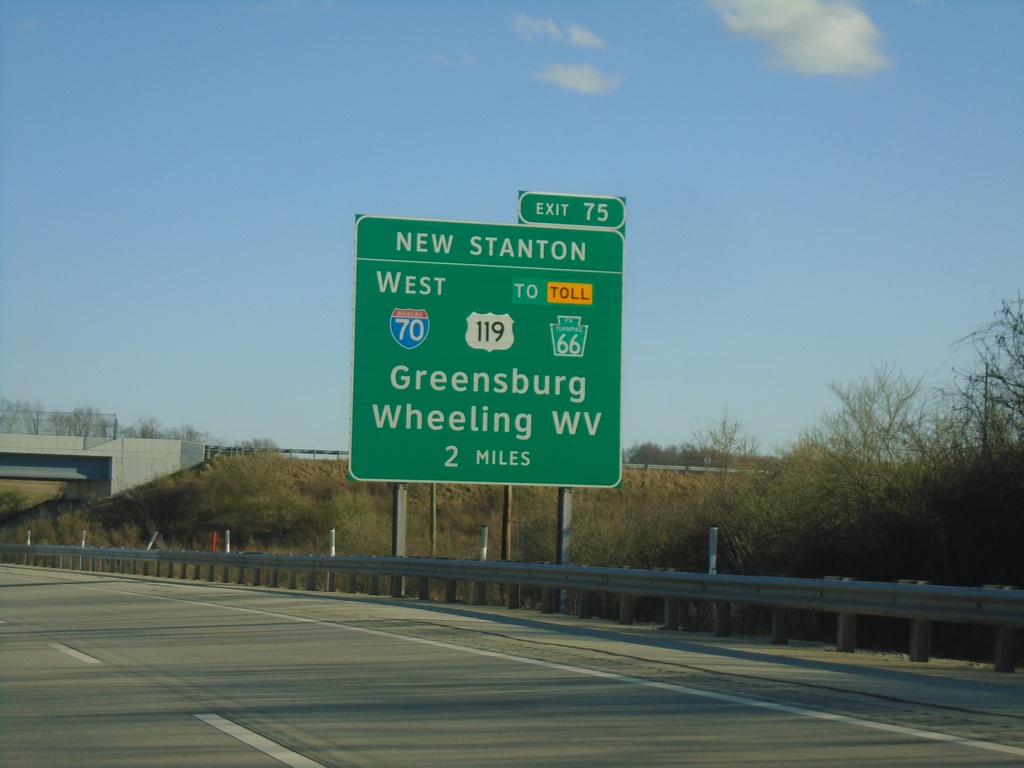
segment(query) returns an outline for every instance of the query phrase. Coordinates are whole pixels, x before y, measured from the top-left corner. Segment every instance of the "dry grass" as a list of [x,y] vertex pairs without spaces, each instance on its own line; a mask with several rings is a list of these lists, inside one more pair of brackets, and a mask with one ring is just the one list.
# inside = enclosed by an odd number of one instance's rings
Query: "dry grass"
[[[326,551],[329,531],[335,529],[338,554],[390,554],[392,489],[388,484],[350,482],[346,461],[302,460],[271,454],[216,458],[198,468],[163,478],[119,496],[52,513],[3,531],[4,540],[23,541],[26,528],[32,528],[34,543],[78,544],[83,529],[88,530],[90,543],[109,543],[119,546],[143,546],[153,531],[162,533],[158,545],[205,549],[213,531],[231,530],[233,546],[250,551]],[[622,489],[576,489],[573,495],[573,559],[593,564],[686,567],[687,547],[679,545],[705,524],[693,505],[707,484],[702,477],[658,470],[626,471]],[[500,557],[504,500],[503,486],[438,485],[436,489],[436,556],[473,559],[479,556],[481,527],[489,527],[489,557]],[[558,488],[517,486],[512,491],[510,550],[513,560],[554,560]],[[427,484],[408,485],[407,553],[412,556],[431,555],[430,517],[432,488]]]

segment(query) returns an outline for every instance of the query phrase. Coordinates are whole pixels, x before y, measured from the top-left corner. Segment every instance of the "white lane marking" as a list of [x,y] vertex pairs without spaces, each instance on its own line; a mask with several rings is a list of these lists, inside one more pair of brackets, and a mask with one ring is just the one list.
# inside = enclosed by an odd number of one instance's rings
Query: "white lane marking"
[[276,743],[250,730],[216,714],[194,714],[196,718],[255,749],[293,768],[325,768],[322,764],[315,762]]
[[[224,605],[206,601],[155,595],[146,595],[152,598],[206,606],[229,611],[266,616],[297,623],[310,624],[435,647],[492,658],[651,688],[794,715],[818,719],[940,742],[1020,756],[1024,756],[1024,748],[869,720],[772,702],[618,674],[468,647],[444,642],[398,634],[391,632],[296,616],[258,609]],[[72,585],[79,588],[102,591],[111,591],[105,588],[82,585]],[[126,594],[143,596],[135,591]]]
[[74,649],[59,643],[51,643],[50,647],[55,649],[87,664],[102,664],[103,662],[93,657],[89,656]]

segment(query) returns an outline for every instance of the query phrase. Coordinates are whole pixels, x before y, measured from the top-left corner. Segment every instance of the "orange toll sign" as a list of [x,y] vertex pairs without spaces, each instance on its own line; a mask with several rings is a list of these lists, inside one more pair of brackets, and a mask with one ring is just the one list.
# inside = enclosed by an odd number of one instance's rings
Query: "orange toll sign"
[[574,283],[548,282],[547,287],[547,303],[589,305],[593,304],[593,285],[588,283]]

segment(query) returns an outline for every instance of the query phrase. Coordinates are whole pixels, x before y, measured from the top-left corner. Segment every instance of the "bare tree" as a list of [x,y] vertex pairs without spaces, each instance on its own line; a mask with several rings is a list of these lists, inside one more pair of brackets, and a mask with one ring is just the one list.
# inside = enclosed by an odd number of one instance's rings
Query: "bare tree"
[[1024,443],[1024,300],[1019,292],[1015,300],[1004,300],[994,319],[963,339],[960,343],[970,343],[978,353],[978,362],[974,369],[963,374],[961,393],[970,418],[976,425],[983,450],[988,450],[994,442],[1008,441],[1018,444]]
[[236,447],[243,452],[250,453],[268,453],[278,451],[278,446],[271,438],[254,438],[252,439],[243,441],[236,443]]
[[156,439],[163,438],[165,435],[161,427],[161,423],[158,419],[151,417],[139,417],[135,423],[125,428],[121,432],[122,436],[128,438],[133,438]]
[[917,455],[927,433],[929,410],[925,401],[920,379],[910,380],[892,366],[884,365],[873,368],[871,376],[849,385],[830,382],[829,387],[841,401],[840,411],[822,417],[819,427],[811,432],[811,436],[834,453],[866,461],[893,461]]
[[623,455],[624,463],[631,464],[664,465],[675,465],[677,461],[677,452],[673,446],[664,447],[656,443],[650,442],[638,443],[634,442],[630,448],[624,450]]
[[75,407],[71,412],[51,412],[50,417],[50,422],[54,435],[68,435],[88,437],[101,437],[110,436],[112,429],[112,423],[105,418],[98,410],[90,406]]
[[695,435],[696,442],[712,465],[727,471],[738,463],[749,463],[749,460],[756,456],[761,443],[756,435],[747,434],[743,423],[737,419],[731,418],[726,407],[717,421],[708,420],[704,429],[699,431]]
[[198,429],[190,424],[185,423],[167,432],[168,437],[185,441],[198,442],[204,443],[209,442],[209,433]]
[[37,401],[34,405],[25,400],[10,400],[6,398],[0,398],[0,431],[21,434],[39,434],[43,424],[45,411],[41,403]]

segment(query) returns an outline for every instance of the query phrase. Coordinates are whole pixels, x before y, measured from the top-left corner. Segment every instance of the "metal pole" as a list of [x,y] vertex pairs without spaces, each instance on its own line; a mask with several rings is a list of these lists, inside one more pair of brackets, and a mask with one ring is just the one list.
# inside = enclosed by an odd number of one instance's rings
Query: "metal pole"
[[151,550],[154,543],[159,534],[159,531],[154,531],[147,545],[146,549]]
[[708,573],[713,575],[717,573],[717,560],[718,538],[718,526],[710,526],[709,545],[709,560]]
[[[487,583],[484,581],[476,581],[474,588],[474,597],[473,601],[474,605],[487,605]],[[487,548],[488,526],[484,525],[481,528],[480,561],[485,561],[487,557]]]
[[225,552],[230,554],[231,550],[231,543],[230,530],[225,530]]
[[[407,489],[407,483],[395,483],[393,487],[392,553],[396,557],[406,557]],[[392,597],[404,597],[404,576],[397,575],[392,577]]]
[[[558,493],[558,522],[556,556],[556,564],[565,565],[570,563],[572,519],[572,499],[573,489],[569,487],[560,487]],[[558,595],[559,612],[563,614],[568,613],[568,594],[567,590],[558,589]]]
[[510,549],[511,545],[511,526],[512,504],[512,485],[506,485],[504,491],[504,498],[502,524],[501,560],[511,560],[511,555]]
[[[336,588],[336,575],[333,570],[327,572],[325,588],[327,592],[334,592]],[[329,553],[330,557],[335,557],[336,553],[336,530],[332,528],[329,533]]]
[[31,546],[31,531],[29,528],[27,531],[26,544],[26,546]]
[[436,557],[437,511],[437,488],[436,483],[432,483],[430,487],[430,545],[431,557]]

